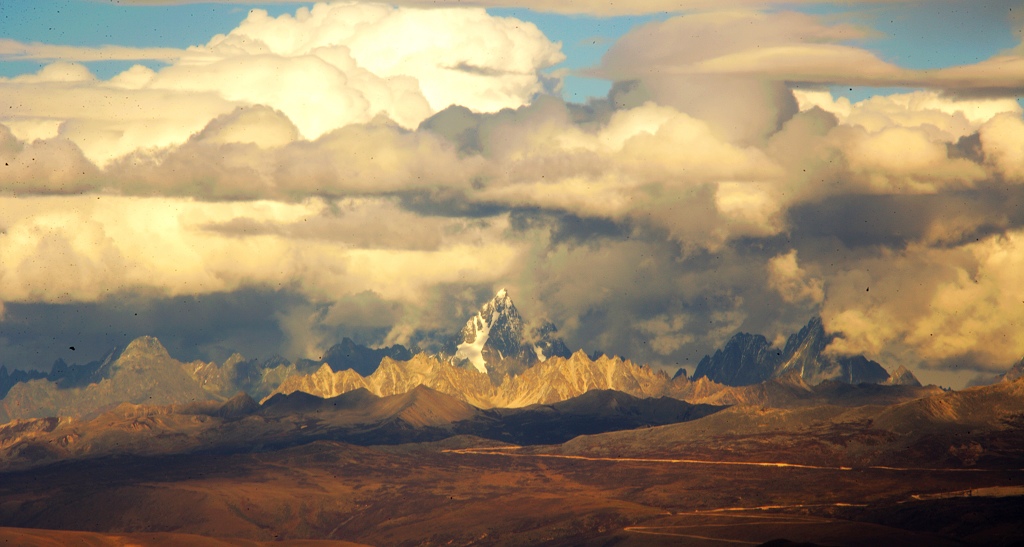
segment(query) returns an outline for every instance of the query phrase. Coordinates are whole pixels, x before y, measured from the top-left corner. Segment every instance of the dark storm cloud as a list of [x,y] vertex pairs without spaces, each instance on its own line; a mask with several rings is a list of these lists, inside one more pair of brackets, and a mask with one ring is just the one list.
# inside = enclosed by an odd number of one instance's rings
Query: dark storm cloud
[[458,218],[480,218],[493,217],[509,210],[505,205],[483,202],[469,201],[465,192],[442,189],[434,190],[408,191],[399,193],[395,196],[403,207],[408,210],[424,216],[436,216]]
[[628,238],[594,239],[587,246],[568,241],[553,243],[535,261],[523,266],[533,276],[525,287],[529,303],[547,312],[560,327],[570,348],[619,354],[641,362],[674,368],[694,363],[738,331],[759,332],[772,336],[803,325],[815,312],[813,306],[787,306],[777,294],[766,286],[766,263],[784,243],[780,240],[748,241],[714,251],[683,253],[679,245],[665,239]]
[[790,209],[789,216],[793,236],[796,241],[817,238],[834,238],[848,248],[871,246],[901,249],[912,243],[922,243],[939,247],[955,247],[1024,226],[1024,186],[1009,186],[924,195],[850,195],[832,196],[817,202],[799,204]]
[[[379,344],[403,315],[403,305],[367,292],[341,296],[329,304],[314,304],[295,292],[242,289],[234,292],[158,299],[146,294],[126,294],[96,303],[58,304],[8,304],[0,336],[0,364],[13,368],[48,370],[58,357],[69,363],[83,363],[101,358],[114,348],[122,348],[136,337],[149,335],[157,337],[173,357],[182,361],[199,360],[221,362],[235,352],[249,358],[265,358],[281,355],[290,360],[319,357],[313,352],[303,352],[304,344],[310,336],[317,338],[321,351],[347,337],[364,344]],[[292,332],[293,319],[304,320],[301,333]],[[451,333],[452,320],[443,324]],[[450,302],[446,294],[436,302]]]
[[[516,118],[532,118],[531,113],[540,109],[550,113],[558,111],[541,109],[542,105],[553,106],[559,101],[551,97],[541,97],[538,101],[515,110],[508,109],[495,113],[475,113],[462,106],[453,105],[424,120],[419,126],[418,131],[427,131],[443,137],[453,144],[464,154],[479,154],[484,152],[484,144],[481,135],[488,136],[497,131],[504,125],[517,125]],[[591,99],[587,104],[563,103],[568,118],[574,124],[584,128],[594,129],[597,125],[607,122],[614,110],[612,103],[609,99]]]
[[637,234],[630,222],[620,222],[599,218],[584,218],[568,213],[557,211],[547,211],[535,208],[511,209],[509,220],[513,230],[523,232],[540,229],[544,229],[550,232],[551,245],[556,245],[565,242],[573,244],[599,244],[600,240],[609,239],[624,239]]
[[251,290],[240,290],[235,292],[171,298],[155,298],[141,294],[127,294],[95,303],[55,304],[7,304],[5,321],[0,325],[0,363],[11,368],[48,370],[58,357],[69,363],[83,363],[101,358],[114,348],[123,347],[134,338],[146,335],[156,336],[176,359],[185,361],[197,359],[222,361],[234,352],[242,352],[248,357],[266,357],[277,354],[285,339],[275,313],[301,303],[302,299],[294,294]]
[[479,138],[479,125],[484,115],[475,113],[464,106],[452,105],[428,118],[420,124],[418,130],[423,131],[429,131],[443,137],[454,144],[462,153],[467,154],[479,153],[481,150]]

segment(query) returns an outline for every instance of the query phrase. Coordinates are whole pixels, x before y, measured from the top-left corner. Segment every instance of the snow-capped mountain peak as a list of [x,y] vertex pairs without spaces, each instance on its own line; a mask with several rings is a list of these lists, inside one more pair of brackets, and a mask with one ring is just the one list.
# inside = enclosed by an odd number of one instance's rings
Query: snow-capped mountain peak
[[498,353],[499,359],[518,354],[521,347],[523,324],[522,319],[505,289],[501,288],[492,299],[482,307],[478,313],[471,317],[460,333],[461,343],[457,345],[456,358],[467,359],[480,373],[488,373],[487,360],[483,352],[490,341],[490,348]]
[[483,356],[484,347],[489,339],[489,334],[492,326],[497,320],[498,314],[495,310],[489,318],[485,318],[482,312],[474,316],[463,330],[465,332],[468,328],[473,337],[472,340],[464,341],[457,346],[456,358],[466,359],[480,372],[486,374],[487,372],[486,362]]
[[567,356],[569,352],[562,341],[555,336],[556,328],[549,323],[529,333],[525,324],[506,289],[502,288],[469,319],[450,348],[448,355],[471,366],[477,371],[491,376],[497,382],[506,375],[515,376],[538,362],[542,362],[553,356]]

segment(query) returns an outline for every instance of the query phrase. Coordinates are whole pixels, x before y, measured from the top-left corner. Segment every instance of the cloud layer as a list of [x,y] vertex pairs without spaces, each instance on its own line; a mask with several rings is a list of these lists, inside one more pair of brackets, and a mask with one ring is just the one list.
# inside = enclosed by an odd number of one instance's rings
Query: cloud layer
[[[402,127],[413,128],[433,113],[455,103],[482,113],[520,107],[545,88],[540,71],[564,59],[557,44],[551,42],[532,24],[509,18],[494,17],[479,9],[403,9],[374,4],[318,4],[311,9],[300,8],[294,16],[271,17],[263,10],[254,10],[230,33],[213,37],[207,44],[180,51],[83,48],[75,55],[66,48],[36,44],[23,45],[7,40],[0,44],[0,54],[15,58],[59,57],[64,60],[48,66],[35,75],[20,76],[0,82],[0,102],[17,107],[0,118],[20,139],[63,137],[75,142],[92,161],[104,163],[134,150],[175,146],[202,129],[215,116],[227,114],[242,106],[263,105],[284,113],[304,138],[315,139],[336,128],[384,116]],[[172,60],[172,64],[156,72],[140,65],[108,81],[98,81],[84,66],[65,60],[69,57],[78,60],[150,58]]]
[[[916,74],[849,44],[871,30],[789,12],[711,11],[640,26],[614,45],[596,71],[615,82],[608,99],[570,105],[551,93],[556,83],[542,73],[561,59],[560,49],[531,24],[473,9],[424,10],[363,4],[322,4],[279,18],[255,10],[234,30],[188,50],[53,50],[44,45],[0,44],[7,55],[89,60],[99,55],[170,60],[160,71],[137,66],[109,80],[97,80],[83,64],[59,60],[32,74],[0,81],[0,157],[0,296],[7,318],[32,330],[51,307],[115,309],[115,301],[149,302],[153,324],[184,325],[173,302],[201,298],[250,312],[260,298],[279,334],[278,352],[311,357],[345,334],[373,343],[434,343],[438,333],[452,330],[498,287],[508,287],[526,317],[554,319],[571,345],[618,353],[666,367],[691,364],[740,329],[780,337],[819,313],[839,338],[831,349],[921,370],[923,379],[961,386],[978,371],[999,371],[1024,355],[1024,278],[1024,118],[1016,100],[1018,49],[974,65]],[[854,102],[809,84],[900,84],[920,88]],[[223,337],[194,343],[215,353],[248,339],[226,324]]]

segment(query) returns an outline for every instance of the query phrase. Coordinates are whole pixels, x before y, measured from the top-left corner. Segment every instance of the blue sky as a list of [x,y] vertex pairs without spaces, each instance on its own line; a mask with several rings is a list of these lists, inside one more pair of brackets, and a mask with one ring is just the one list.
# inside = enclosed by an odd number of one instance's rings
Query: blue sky
[[[215,34],[228,32],[244,19],[249,9],[260,8],[274,15],[294,12],[300,6],[313,4],[278,3],[228,4],[209,3],[145,6],[126,6],[115,2],[91,0],[5,0],[0,6],[0,37],[21,41],[83,46],[115,44],[139,47],[183,47],[205,43]],[[826,4],[798,7],[802,11],[823,16],[827,20],[859,24],[875,30],[874,35],[856,43],[877,53],[881,58],[908,68],[930,69],[977,62],[1021,43],[1007,16],[1018,3],[1012,0],[988,0],[977,2],[914,2],[870,7]],[[610,87],[610,82],[578,75],[574,72],[598,65],[603,54],[620,37],[638,25],[671,17],[667,13],[636,16],[600,17],[543,13],[520,8],[499,8],[488,10],[495,15],[514,17],[534,23],[550,39],[560,42],[567,60],[549,70],[568,69],[562,96],[568,101],[585,102],[588,97],[603,97]],[[0,61],[0,77],[37,71],[43,63],[26,61]],[[129,67],[131,62],[92,62],[90,68],[99,78],[108,78]],[[832,92],[857,100],[892,89],[834,87]],[[148,62],[155,68],[160,63]]]

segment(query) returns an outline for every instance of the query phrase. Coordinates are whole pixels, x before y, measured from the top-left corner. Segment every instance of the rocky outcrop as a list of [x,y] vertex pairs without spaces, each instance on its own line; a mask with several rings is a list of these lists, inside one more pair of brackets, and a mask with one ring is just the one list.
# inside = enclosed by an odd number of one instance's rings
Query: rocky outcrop
[[83,416],[127,402],[139,404],[160,405],[182,404],[210,399],[214,396],[201,387],[186,371],[182,363],[170,357],[165,349],[155,337],[142,337],[131,342],[117,358],[112,360],[103,368],[101,380],[81,387],[66,388],[43,378],[14,385],[0,404],[4,412],[12,419],[39,418],[53,416]]
[[816,385],[828,380],[838,381],[850,384],[871,383],[884,383],[891,378],[881,365],[862,356],[835,356],[825,350],[836,336],[825,332],[821,318],[815,317],[797,333],[790,336],[782,349],[771,345],[764,336],[738,332],[727,342],[724,348],[701,360],[694,374],[695,379],[706,377],[716,382],[732,386],[754,385],[771,379],[778,379],[797,376],[809,385]]

